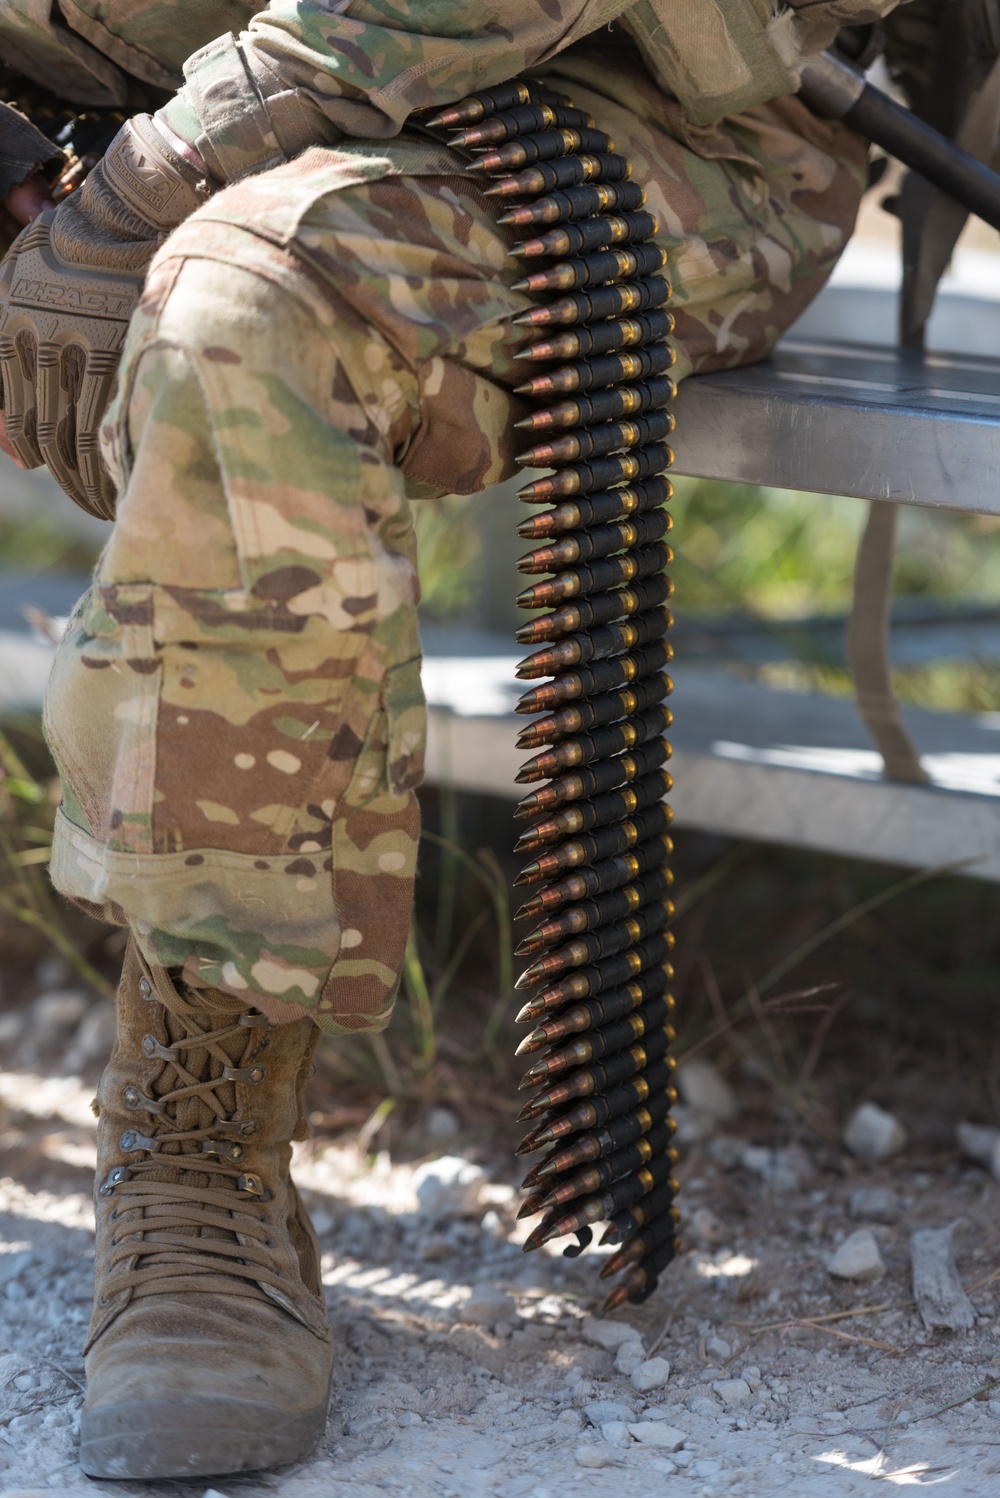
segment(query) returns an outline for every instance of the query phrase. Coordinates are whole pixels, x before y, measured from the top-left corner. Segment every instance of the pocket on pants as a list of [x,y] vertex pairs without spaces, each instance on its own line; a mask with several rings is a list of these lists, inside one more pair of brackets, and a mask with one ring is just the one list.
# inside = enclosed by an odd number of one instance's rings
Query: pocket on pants
[[390,1016],[407,940],[421,819],[415,789],[423,776],[426,718],[418,657],[388,669],[383,680],[378,707],[332,829],[333,897],[340,922],[340,950],[324,987],[316,1017],[321,1026],[334,1033],[383,1028]]

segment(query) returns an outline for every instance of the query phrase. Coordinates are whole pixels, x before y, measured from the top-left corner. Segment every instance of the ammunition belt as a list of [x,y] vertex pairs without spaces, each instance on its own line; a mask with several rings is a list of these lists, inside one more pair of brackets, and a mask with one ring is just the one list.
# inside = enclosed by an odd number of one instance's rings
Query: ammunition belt
[[550,679],[525,691],[517,711],[540,716],[520,734],[519,747],[538,750],[517,775],[520,783],[549,782],[524,796],[516,815],[530,821],[516,848],[535,855],[516,881],[535,888],[517,915],[536,924],[517,952],[532,959],[516,987],[541,986],[517,1017],[536,1026],[517,1051],[534,1059],[520,1086],[537,1089],[519,1116],[532,1125],[518,1152],[550,1150],[527,1174],[520,1217],[544,1213],[524,1248],[576,1233],[578,1254],[592,1242],[591,1223],[608,1222],[603,1242],[620,1244],[600,1273],[623,1276],[604,1308],[644,1300],[678,1250],[672,1078],[672,919],[667,761],[669,629],[669,483],[673,348],[665,251],[654,241],[658,227],[627,159],[572,101],[530,80],[518,80],[468,97],[426,123],[431,131],[451,129],[450,144],[474,157],[469,166],[492,179],[485,192],[500,202],[500,223],[528,234],[512,251],[523,274],[514,284],[538,302],[514,320],[536,336],[521,352],[531,376],[517,389],[536,409],[517,424],[531,443],[516,459],[522,466],[553,470],[519,491],[525,504],[555,503],[519,525],[520,536],[541,544],[518,563],[524,575],[549,574],[516,599],[523,609],[552,609],[517,632],[520,644],[545,646],[520,661],[520,679]]

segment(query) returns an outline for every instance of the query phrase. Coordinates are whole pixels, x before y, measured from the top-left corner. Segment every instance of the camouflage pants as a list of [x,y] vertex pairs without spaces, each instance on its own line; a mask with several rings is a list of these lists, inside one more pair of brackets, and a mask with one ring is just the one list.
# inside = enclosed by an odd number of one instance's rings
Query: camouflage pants
[[[64,782],[51,875],[59,890],[108,921],[130,925],[146,959],[254,1002],[279,1021],[309,1013],[330,1033],[382,1027],[388,1020],[404,949],[419,833],[415,788],[420,781],[424,725],[416,615],[417,585],[409,501],[433,494],[476,491],[509,475],[518,336],[510,318],[523,308],[492,205],[448,150],[416,137],[317,151],[225,190],[172,235],[155,260],[130,333],[117,397],[106,422],[106,452],[119,488],[118,516],[89,593],[78,604],[51,678],[45,724]],[[604,58],[584,51],[560,60],[559,79],[633,158],[671,257],[682,374],[760,358],[820,287],[851,232],[863,176],[864,151],[857,138],[785,99],[727,123],[725,131],[697,132],[649,81],[628,80],[629,111]]]

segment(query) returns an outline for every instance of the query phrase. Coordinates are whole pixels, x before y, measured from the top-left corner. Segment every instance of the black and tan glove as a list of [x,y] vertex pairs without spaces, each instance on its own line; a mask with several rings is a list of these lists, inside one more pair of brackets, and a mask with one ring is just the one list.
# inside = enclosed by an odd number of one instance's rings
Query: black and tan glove
[[19,235],[0,266],[0,370],[7,439],[19,462],[31,469],[45,462],[59,484],[81,507],[105,519],[114,516],[114,490],[99,453],[99,427],[111,395],[129,319],[139,297],[150,260],[165,236],[207,198],[213,185],[169,145],[148,116],[136,116],[123,127],[81,188],[56,208],[45,211]]

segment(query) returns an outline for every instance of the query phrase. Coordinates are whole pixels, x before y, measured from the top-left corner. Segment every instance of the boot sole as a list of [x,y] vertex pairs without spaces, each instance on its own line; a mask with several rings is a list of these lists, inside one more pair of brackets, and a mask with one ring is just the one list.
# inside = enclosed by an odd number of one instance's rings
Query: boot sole
[[298,1414],[282,1413],[271,1406],[223,1398],[200,1398],[196,1400],[134,1400],[84,1413],[81,1424],[80,1465],[85,1474],[95,1478],[140,1480],[224,1475],[285,1465],[312,1454],[325,1431],[326,1405]]

